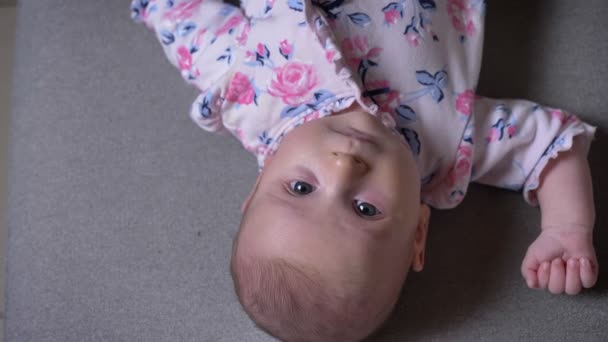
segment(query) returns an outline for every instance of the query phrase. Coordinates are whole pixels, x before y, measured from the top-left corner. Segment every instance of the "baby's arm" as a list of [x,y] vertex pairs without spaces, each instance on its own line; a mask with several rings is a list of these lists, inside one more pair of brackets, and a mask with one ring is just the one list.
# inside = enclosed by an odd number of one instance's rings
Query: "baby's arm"
[[541,208],[541,233],[535,242],[530,245],[522,264],[522,273],[529,287],[547,289],[552,293],[578,294],[582,287],[588,288],[594,285],[597,279],[598,267],[592,240],[592,235],[595,216],[590,170],[586,158],[587,142],[579,138],[574,138],[572,150],[559,153],[558,158],[549,162],[541,175],[539,188],[535,191]]
[[542,218],[540,235],[530,246],[523,261],[521,271],[528,285],[533,288],[547,289],[553,293],[579,293],[582,287],[590,287],[595,284],[597,275],[597,262],[592,242],[592,232],[594,221],[594,212],[591,179],[586,157],[595,129],[567,112],[523,100],[501,100],[477,97],[474,102],[474,108],[471,126],[473,130],[467,138],[475,143],[472,178],[474,182],[516,190],[523,190],[525,200],[532,205],[540,205]]

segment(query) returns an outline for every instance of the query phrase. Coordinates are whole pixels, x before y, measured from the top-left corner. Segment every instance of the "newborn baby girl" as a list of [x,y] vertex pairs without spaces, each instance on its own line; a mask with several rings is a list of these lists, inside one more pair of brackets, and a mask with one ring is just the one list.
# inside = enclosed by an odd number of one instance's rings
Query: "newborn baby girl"
[[480,0],[334,0],[244,0],[239,7],[215,0],[135,0],[131,7],[133,18],[154,31],[171,63],[179,69],[185,80],[201,90],[189,114],[203,130],[232,133],[257,158],[260,174],[243,206],[240,229],[234,241],[231,269],[238,298],[247,314],[262,330],[285,341],[357,341],[373,333],[390,316],[409,270],[422,271],[430,208],[454,208],[464,199],[470,181],[522,192],[526,201],[541,208],[540,236],[529,246],[520,270],[529,287],[573,295],[595,284],[598,268],[592,238],[594,215],[591,180],[586,157],[595,128],[564,111],[521,100],[490,99],[474,94],[482,58],[484,1]]

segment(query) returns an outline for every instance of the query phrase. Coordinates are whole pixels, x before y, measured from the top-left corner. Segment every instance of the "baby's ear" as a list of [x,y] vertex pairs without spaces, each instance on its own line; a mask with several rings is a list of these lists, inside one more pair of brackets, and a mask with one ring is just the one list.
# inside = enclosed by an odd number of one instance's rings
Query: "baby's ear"
[[426,241],[431,211],[428,205],[421,203],[420,208],[418,225],[416,229],[414,242],[413,247],[413,253],[412,268],[415,272],[419,272],[423,270],[424,266]]

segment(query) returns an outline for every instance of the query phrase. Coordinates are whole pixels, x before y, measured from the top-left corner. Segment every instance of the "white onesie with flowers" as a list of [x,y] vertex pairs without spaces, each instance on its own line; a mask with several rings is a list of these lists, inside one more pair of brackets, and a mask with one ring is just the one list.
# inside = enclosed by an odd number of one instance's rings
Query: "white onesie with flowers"
[[131,4],[132,17],[154,31],[171,63],[179,69],[185,80],[201,90],[190,111],[191,118],[204,130],[229,132],[239,139],[245,148],[256,156],[261,169],[266,157],[277,149],[283,136],[302,123],[323,117],[351,106],[354,102],[402,136],[413,152],[422,176],[422,201],[436,208],[451,208],[461,203],[471,181],[524,192],[525,199],[532,204],[537,203],[533,190],[538,188],[540,174],[550,159],[571,148],[573,136],[580,136],[588,148],[596,129],[567,112],[522,100],[500,100],[481,97],[475,93],[481,61],[485,0],[248,0],[237,7],[217,0],[135,0]]

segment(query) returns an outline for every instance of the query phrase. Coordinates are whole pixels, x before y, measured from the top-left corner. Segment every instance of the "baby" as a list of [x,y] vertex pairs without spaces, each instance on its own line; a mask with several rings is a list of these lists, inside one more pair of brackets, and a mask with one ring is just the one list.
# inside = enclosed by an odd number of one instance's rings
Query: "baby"
[[595,128],[564,111],[521,100],[496,100],[475,95],[483,41],[484,1],[480,0],[333,0],[249,0],[235,6],[216,0],[135,0],[131,6],[133,18],[154,30],[169,60],[200,93],[191,108],[191,118],[204,130],[231,133],[256,156],[261,172],[242,208],[241,227],[234,241],[231,269],[238,298],[249,316],[262,330],[285,341],[358,341],[373,333],[390,315],[410,269],[417,272],[423,269],[430,208],[454,208],[464,199],[470,181],[520,191],[528,203],[541,206],[541,232],[525,254],[521,271],[528,286],[571,295],[594,285],[599,271],[591,236],[595,218],[590,174],[586,157]]

